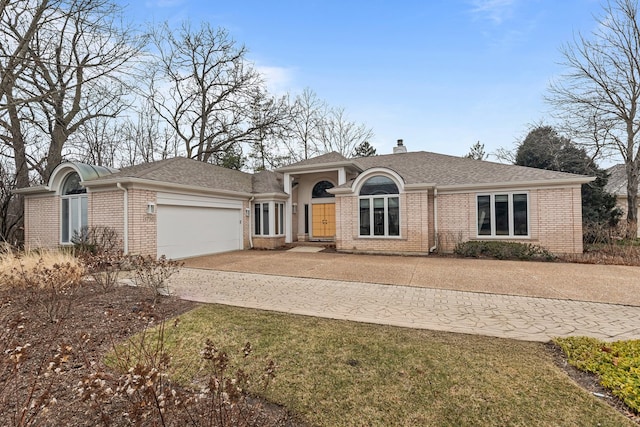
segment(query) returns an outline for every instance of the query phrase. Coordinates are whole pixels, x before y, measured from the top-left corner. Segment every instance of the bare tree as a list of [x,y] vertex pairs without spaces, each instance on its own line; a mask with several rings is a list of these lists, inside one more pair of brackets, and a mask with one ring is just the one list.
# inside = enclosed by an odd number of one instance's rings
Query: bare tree
[[613,0],[604,5],[604,15],[597,19],[598,27],[590,37],[579,35],[562,49],[564,64],[568,71],[561,80],[551,85],[548,100],[557,110],[559,115],[565,122],[575,140],[587,145],[594,153],[605,153],[609,150],[615,150],[622,158],[626,166],[628,203],[627,214],[628,229],[631,236],[637,230],[638,184],[640,161],[640,146],[637,139],[640,128],[639,109],[640,97],[640,32],[637,0]]
[[284,147],[283,141],[287,140],[292,120],[292,111],[287,97],[277,98],[269,95],[263,90],[256,88],[250,114],[250,126],[256,129],[249,141],[250,150],[249,157],[252,162],[251,166],[253,170],[263,170],[276,168],[283,165],[289,157]]
[[260,76],[245,59],[246,49],[233,41],[226,30],[213,28],[207,24],[202,24],[198,30],[194,30],[185,22],[176,33],[166,24],[153,33],[153,41],[158,53],[151,70],[149,95],[155,110],[174,132],[182,143],[188,157],[207,162],[215,159],[215,155],[233,145],[252,141],[262,124],[249,123],[251,107],[256,89],[263,85]]
[[301,94],[296,97],[293,107],[293,112],[290,136],[286,142],[290,158],[293,162],[301,161],[322,153],[320,136],[322,127],[328,112],[328,108],[326,102],[322,100],[309,88],[305,88]]
[[349,120],[345,112],[344,108],[333,108],[323,121],[320,130],[320,139],[322,143],[322,152],[326,153],[334,151],[341,153],[344,157],[351,157],[356,147],[365,141],[370,140],[373,136],[373,132],[371,128],[367,128],[364,124],[360,124]]
[[[139,52],[142,42],[131,35],[136,33],[122,26],[119,19],[122,9],[110,0],[65,0],[57,1],[39,0],[11,2],[3,8],[3,24],[0,28],[0,36],[7,40],[8,51],[2,55],[3,67],[20,70],[19,74],[12,72],[8,80],[12,81],[4,89],[0,125],[6,132],[2,134],[3,142],[12,148],[17,177],[16,186],[26,186],[29,182],[29,170],[35,170],[42,180],[46,180],[54,168],[61,162],[63,150],[69,137],[89,121],[101,117],[115,117],[123,108],[122,100],[125,93],[123,69]],[[35,132],[39,137],[27,140],[24,135],[28,131]],[[27,142],[39,141],[40,145]]]
[[21,121],[21,113],[25,104],[35,99],[31,96],[20,90],[20,83],[25,71],[34,66],[33,58],[29,54],[29,47],[41,27],[51,21],[60,3],[55,1],[42,0],[38,2],[27,0],[17,0],[13,1],[3,0],[0,3],[0,141],[6,146],[11,148],[12,154],[7,154],[12,157],[15,165],[16,185],[26,187],[29,183],[29,168],[27,160],[27,155]]

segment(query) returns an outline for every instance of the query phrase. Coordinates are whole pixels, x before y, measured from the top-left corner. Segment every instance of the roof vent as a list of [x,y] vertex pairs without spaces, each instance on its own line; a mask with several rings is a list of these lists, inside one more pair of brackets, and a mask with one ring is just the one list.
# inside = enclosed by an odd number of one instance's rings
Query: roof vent
[[396,145],[393,149],[393,154],[404,153],[408,152],[407,151],[407,148],[405,147],[403,143],[403,139],[398,139],[397,142],[397,147]]

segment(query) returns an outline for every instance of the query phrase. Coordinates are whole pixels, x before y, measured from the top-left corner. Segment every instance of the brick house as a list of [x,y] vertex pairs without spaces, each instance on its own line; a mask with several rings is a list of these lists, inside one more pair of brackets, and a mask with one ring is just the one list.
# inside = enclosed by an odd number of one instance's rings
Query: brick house
[[252,248],[274,248],[298,241],[333,241],[340,251],[427,254],[436,250],[448,252],[459,242],[471,240],[506,240],[538,244],[555,253],[581,253],[582,247],[581,184],[593,181],[590,177],[456,157],[426,152],[407,152],[400,141],[393,154],[351,159],[333,152],[271,171],[249,174],[183,158],[169,159],[116,170],[73,162],[63,163],[54,170],[47,185],[16,190],[25,196],[25,242],[27,247],[53,247],[72,244],[73,235],[84,227],[112,226],[122,238],[124,252],[183,258],[204,254]]

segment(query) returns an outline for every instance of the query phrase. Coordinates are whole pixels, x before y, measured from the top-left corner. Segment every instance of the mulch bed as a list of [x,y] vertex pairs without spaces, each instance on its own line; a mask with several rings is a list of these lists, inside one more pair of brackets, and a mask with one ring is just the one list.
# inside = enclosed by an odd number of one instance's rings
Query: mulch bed
[[631,420],[640,425],[640,415],[631,410],[622,400],[612,394],[611,391],[603,387],[599,383],[598,378],[595,374],[579,370],[568,363],[566,355],[559,346],[551,342],[547,343],[547,349],[555,364],[562,370],[574,381],[581,387],[609,405]]
[[[106,292],[94,285],[84,284],[70,297],[65,297],[70,309],[67,315],[63,311],[59,321],[52,323],[43,308],[24,293],[16,290],[0,289],[0,320],[4,324],[0,335],[0,425],[75,426],[130,425],[123,413],[128,407],[111,402],[100,409],[107,415],[102,421],[97,412],[81,401],[76,385],[90,374],[99,371],[119,375],[103,365],[104,358],[114,345],[151,326],[195,308],[198,304],[173,297],[159,297],[155,303],[148,289],[125,286],[118,286]],[[298,426],[283,408],[250,398],[249,402],[263,412],[261,425]],[[57,373],[46,367],[60,352],[61,348],[70,350]],[[22,407],[33,405],[29,413],[32,418],[21,421],[15,417]],[[195,422],[190,425],[206,425],[207,407],[195,408],[194,413],[200,415],[203,422]],[[9,360],[12,354],[21,358],[20,366],[15,370]],[[148,420],[142,425],[158,425],[155,420]],[[174,421],[166,425],[185,425],[185,423]]]
[[[115,405],[106,408],[109,422],[101,422],[94,412],[88,411],[88,406],[80,403],[76,385],[90,373],[100,369],[108,371],[102,362],[114,343],[123,341],[150,326],[175,317],[198,306],[198,304],[173,297],[161,297],[155,303],[148,290],[129,286],[119,286],[106,292],[90,284],[84,284],[68,300],[70,311],[57,322],[52,322],[39,306],[19,291],[0,288],[0,320],[4,324],[0,336],[0,425],[17,425],[21,423],[14,417],[25,404],[36,403],[30,413],[34,416],[22,425],[58,426],[126,425],[121,413],[122,407]],[[547,347],[556,364],[584,389],[598,397],[635,422],[640,424],[640,416],[634,413],[619,399],[599,385],[595,375],[580,371],[568,364],[565,356],[560,348],[550,343]],[[250,399],[262,412],[261,418],[264,425],[302,426],[281,407]],[[60,350],[60,346],[67,346],[71,350],[59,373],[47,373],[47,365]],[[18,371],[13,371],[8,359],[18,346],[25,347]],[[45,409],[39,409],[40,398],[49,403]],[[155,420],[149,420],[148,425],[155,425]],[[35,391],[32,398],[27,397],[31,391]]]

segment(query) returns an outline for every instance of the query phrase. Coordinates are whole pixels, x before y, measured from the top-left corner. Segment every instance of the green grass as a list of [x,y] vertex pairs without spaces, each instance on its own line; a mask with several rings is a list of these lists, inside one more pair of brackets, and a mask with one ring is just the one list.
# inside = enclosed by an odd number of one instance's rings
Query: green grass
[[554,340],[567,355],[569,363],[581,370],[597,374],[602,385],[611,390],[613,394],[620,398],[630,407],[640,413],[640,340],[619,341],[612,343],[607,343],[593,338],[581,337],[572,337]]
[[245,342],[250,341],[255,349],[246,371],[259,372],[271,357],[279,366],[275,382],[262,394],[269,400],[281,404],[310,424],[320,426],[417,426],[493,426],[497,425],[576,426],[596,425],[605,426],[633,425],[628,420],[581,389],[556,367],[543,344],[476,336],[406,329],[265,312],[207,304],[183,316],[177,328],[167,327],[166,346],[173,356],[174,374],[184,382],[203,376],[200,352],[207,337],[232,355],[237,355]]

